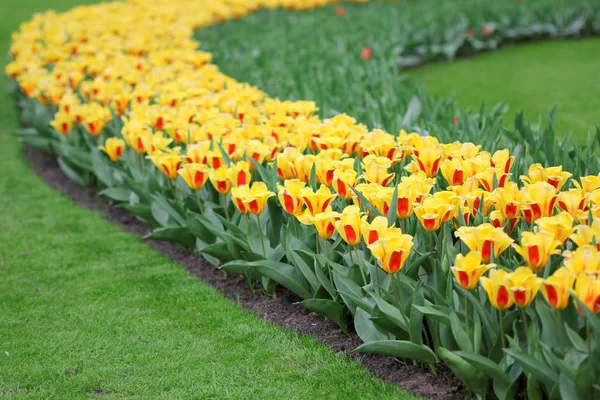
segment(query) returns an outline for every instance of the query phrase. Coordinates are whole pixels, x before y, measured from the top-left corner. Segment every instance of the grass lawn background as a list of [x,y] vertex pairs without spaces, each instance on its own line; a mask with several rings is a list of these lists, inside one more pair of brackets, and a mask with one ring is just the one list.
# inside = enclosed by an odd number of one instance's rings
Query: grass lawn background
[[[344,356],[336,356],[326,347],[250,315],[196,278],[190,277],[183,268],[88,210],[71,204],[68,199],[49,188],[27,166],[21,155],[21,148],[13,135],[18,126],[18,116],[11,98],[3,90],[0,96],[0,302],[0,398],[82,398],[105,395],[111,398],[236,398],[283,398],[287,399],[328,398],[414,398],[397,388],[375,378]],[[35,12],[49,7],[65,10],[83,1],[22,1],[15,3],[2,0],[0,19],[0,64],[5,66],[11,32]],[[8,78],[2,73],[0,87],[6,88]]]

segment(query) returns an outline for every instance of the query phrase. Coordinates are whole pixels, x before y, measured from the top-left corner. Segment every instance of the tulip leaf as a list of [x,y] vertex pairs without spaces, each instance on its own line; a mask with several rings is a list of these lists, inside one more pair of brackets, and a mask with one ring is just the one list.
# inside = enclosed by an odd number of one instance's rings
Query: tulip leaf
[[216,238],[214,234],[213,234],[199,221],[196,215],[191,212],[187,212],[187,221],[190,231],[198,238],[203,242],[207,244],[211,244],[215,243]]
[[162,208],[168,215],[171,218],[180,226],[186,226],[186,219],[183,212],[179,210],[177,210],[178,206],[173,204],[167,199],[158,195],[151,195],[153,202],[152,207],[155,207],[155,205]]
[[487,375],[495,382],[499,382],[503,386],[507,388],[512,384],[511,380],[505,372],[501,369],[497,363],[484,356],[470,352],[464,351],[457,351],[456,354],[470,362],[473,366]]
[[395,186],[390,204],[389,209],[387,214],[388,226],[391,227],[395,226],[397,217],[396,215],[397,211],[398,197],[398,186]]
[[569,339],[575,348],[579,351],[587,354],[588,348],[587,344],[584,339],[582,339],[580,335],[570,328],[569,326],[565,325],[566,332]]
[[538,380],[550,388],[557,382],[559,378],[558,374],[554,371],[546,364],[521,351],[510,348],[504,348],[503,351],[514,358],[522,366],[523,370],[533,375]]
[[327,299],[307,299],[300,302],[295,303],[330,320],[335,322],[343,332],[347,333],[347,309],[342,303]]
[[586,322],[589,323],[590,327],[592,331],[596,336],[600,338],[600,318],[587,307],[579,298],[571,288],[570,290],[571,294],[584,314],[586,319]]
[[359,336],[365,343],[370,342],[386,340],[393,339],[389,333],[383,333],[378,329],[370,318],[370,314],[360,308],[357,308],[354,317],[354,327],[356,331]]
[[560,373],[559,384],[560,395],[562,400],[579,400],[580,398],[577,394],[573,380],[564,374],[564,373]]
[[594,359],[594,355],[590,355],[578,366],[575,379],[575,389],[580,399],[590,398],[590,394],[594,393],[594,384],[598,384],[598,369],[597,364],[598,360]]
[[219,150],[222,156],[227,167],[230,167],[232,162],[232,161],[229,155],[222,146],[222,138],[217,144]]
[[311,298],[312,296],[309,290],[303,285],[299,281],[296,269],[292,265],[268,260],[262,260],[249,263],[252,266],[262,275],[264,275],[272,279],[304,299]]
[[421,345],[423,344],[423,331],[423,313],[417,308],[415,306],[424,305],[424,300],[422,292],[422,284],[418,283],[415,289],[412,299],[412,303],[409,314],[410,331],[409,333],[411,342]]
[[530,400],[542,400],[542,393],[540,385],[540,383],[532,374],[528,374],[527,385],[527,399]]
[[187,247],[194,247],[196,238],[191,233],[187,227],[162,227],[154,230],[143,238],[145,239],[160,240],[173,242],[181,244]]
[[114,207],[121,208],[134,215],[138,218],[146,222],[154,224],[155,222],[153,218],[151,210],[149,206],[145,204],[132,204],[120,203]]
[[78,172],[75,168],[70,165],[68,161],[62,157],[58,157],[57,162],[60,168],[65,175],[70,179],[74,181],[81,186],[88,186],[88,179],[87,174],[82,172]]
[[397,307],[390,304],[374,293],[370,293],[371,297],[375,300],[380,311],[388,317],[389,317],[390,321],[400,328],[405,332],[409,333],[409,328],[406,323],[406,318]]
[[475,367],[453,352],[443,347],[439,347],[437,350],[440,357],[444,362],[461,381],[465,382],[468,388],[477,394],[478,398],[483,398],[487,392],[488,380],[486,376]]
[[309,187],[315,191],[319,188],[317,188],[316,173],[316,163],[313,163],[311,169],[311,171],[309,179]]
[[249,244],[245,241],[237,237],[226,232],[221,228],[218,227],[211,222],[203,216],[197,216],[196,218],[199,222],[203,224],[205,228],[209,230],[211,233],[217,237],[219,237],[223,240],[237,245],[246,251],[250,251]]
[[430,317],[436,321],[448,326],[450,326],[450,321],[447,311],[442,311],[435,308],[439,306],[421,306],[413,304],[413,308],[415,308],[424,314]]
[[113,187],[102,190],[97,194],[105,196],[113,200],[123,202],[128,202],[131,194],[131,190],[127,188],[123,187]]
[[206,246],[199,250],[199,253],[209,255],[217,259],[221,263],[226,263],[232,260],[232,255],[228,247],[227,243],[223,242],[219,242]]
[[415,344],[409,341],[391,340],[382,340],[365,343],[353,350],[354,352],[378,354],[392,356],[401,359],[414,359],[422,361],[430,365],[434,365],[437,360],[434,352],[426,346]]
[[473,352],[473,345],[471,342],[471,340],[463,328],[462,322],[459,319],[455,311],[451,309],[449,314],[450,322],[451,322],[450,326],[455,339],[457,343],[463,351]]
[[317,291],[321,285],[315,273],[299,254],[297,254],[295,250],[286,251],[288,261],[297,267],[301,273],[309,283],[314,291]]
[[223,271],[230,272],[239,275],[246,276],[250,276],[256,280],[260,278],[260,275],[257,270],[255,266],[250,263],[246,261],[240,260],[234,260],[220,266]]

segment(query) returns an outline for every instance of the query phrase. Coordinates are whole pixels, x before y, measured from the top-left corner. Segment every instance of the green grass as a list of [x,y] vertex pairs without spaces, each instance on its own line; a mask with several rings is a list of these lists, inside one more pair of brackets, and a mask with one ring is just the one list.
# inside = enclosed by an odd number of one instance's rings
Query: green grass
[[558,114],[557,127],[559,131],[587,132],[600,124],[600,81],[596,78],[600,67],[600,39],[587,39],[585,40],[535,43],[503,48],[497,52],[485,53],[472,58],[449,63],[434,63],[409,72],[409,76],[423,82],[426,91],[431,94],[445,97],[454,96],[461,105],[478,110],[482,103],[489,105],[504,102],[508,104],[511,118],[518,110],[524,110],[528,118],[535,121],[546,116],[551,108],[556,105]]
[[[324,117],[343,111],[372,127],[382,127],[394,133],[403,127],[402,119],[412,98],[416,96],[427,104],[413,125],[414,129],[435,125],[431,129],[444,140],[457,140],[452,128],[452,115],[439,110],[448,107],[450,97],[455,93],[459,109],[471,108],[477,114],[484,102],[488,111],[497,103],[509,103],[511,112],[504,117],[505,126],[512,128],[515,111],[524,110],[527,118],[536,124],[541,113],[545,118],[554,104],[558,107],[557,137],[572,131],[578,142],[584,142],[600,121],[597,112],[600,101],[600,85],[594,74],[600,67],[600,39],[540,43],[504,49],[469,60],[434,64],[406,73],[398,67],[399,53],[407,41],[428,41],[427,33],[463,23],[466,31],[466,18],[485,21],[500,17],[479,10],[493,3],[474,0],[441,1],[424,0],[417,2],[377,2],[366,5],[345,4],[346,14],[343,18],[336,17],[335,6],[303,13],[264,10],[244,18],[198,31],[196,35],[204,49],[213,53],[215,62],[223,71],[241,81],[248,82],[281,99],[308,99],[316,101]],[[511,1],[497,1],[497,7],[502,7],[502,12],[514,12],[516,5]],[[363,61],[360,56],[362,47],[372,47],[373,60]],[[418,89],[418,82],[425,79],[425,93],[441,96],[439,100],[432,100]],[[466,138],[483,144],[493,133]]]
[[[77,206],[45,185],[27,166],[13,134],[18,127],[17,113],[5,90],[0,97],[0,250],[0,398],[86,398],[101,394],[111,398],[297,398],[414,398],[404,392],[371,376],[355,362],[351,362],[310,338],[302,337],[252,316],[197,279],[189,276],[184,269],[130,235],[104,221],[100,215]],[[0,16],[0,64],[4,65],[11,32],[34,12],[50,6],[63,10],[81,1],[52,2],[24,0]],[[0,87],[6,88],[7,78],[2,74]]]

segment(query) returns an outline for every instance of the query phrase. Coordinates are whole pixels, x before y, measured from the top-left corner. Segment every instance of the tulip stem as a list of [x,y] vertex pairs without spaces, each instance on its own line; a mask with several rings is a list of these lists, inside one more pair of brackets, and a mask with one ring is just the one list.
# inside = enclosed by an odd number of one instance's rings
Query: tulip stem
[[468,298],[466,295],[464,299],[465,315],[465,323],[467,338],[468,336],[470,341],[471,337],[470,339],[469,317],[469,305]]
[[259,231],[259,236],[260,236],[263,253],[263,255],[265,258],[265,259],[267,258],[266,249],[264,241],[263,234],[261,226],[260,219],[258,214],[255,214]]
[[498,310],[499,319],[499,323],[501,338],[501,345],[503,349],[505,346],[504,330],[503,321],[503,314],[502,310]]
[[224,210],[226,219],[230,220],[229,219],[229,211],[228,206],[226,202],[226,195],[221,195],[221,200],[222,206]]
[[591,332],[589,319],[586,319],[586,337],[588,348],[588,354],[591,354]]
[[522,317],[525,331],[525,336],[527,342],[528,336],[528,326],[527,315],[525,311],[525,308],[521,308]]
[[328,258],[329,250],[329,244],[328,240],[324,240],[325,244],[325,254],[327,261],[327,266],[330,282],[331,287],[335,294],[334,298],[332,299],[336,300],[337,298],[337,292],[335,289],[335,287],[333,279],[333,275],[330,263],[329,262],[329,256]]
[[195,193],[197,202],[199,209],[199,211],[202,215],[204,212],[203,207],[202,207],[200,198],[198,189],[197,191],[196,189]]
[[562,354],[564,355],[564,351],[565,349],[564,345],[563,330],[564,330],[563,325],[563,318],[562,313],[561,311],[557,311],[559,324],[559,337],[561,349]]
[[378,294],[381,298],[380,279],[379,281],[378,268],[376,264],[375,263],[374,269],[376,281]]
[[293,222],[294,220],[294,226],[297,239],[298,238],[300,238],[298,227],[298,221],[296,217],[294,216],[292,216]]
[[364,270],[362,265],[361,265],[359,256],[358,251],[358,249],[355,245],[354,250],[357,264],[359,267],[363,280],[365,286],[368,284]]
[[319,236],[317,233],[315,243],[316,249],[316,253],[318,254],[320,250],[319,241]]
[[401,305],[400,297],[397,291],[396,287],[396,283],[395,274],[391,274],[391,281],[392,291],[396,301],[396,304],[398,308],[404,317],[404,309],[403,305]]

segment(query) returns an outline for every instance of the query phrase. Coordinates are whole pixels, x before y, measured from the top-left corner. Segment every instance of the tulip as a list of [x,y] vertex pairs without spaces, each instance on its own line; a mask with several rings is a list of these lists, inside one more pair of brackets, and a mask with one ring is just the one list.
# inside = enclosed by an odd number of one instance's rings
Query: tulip
[[413,159],[417,162],[418,167],[421,171],[425,172],[428,177],[435,177],[438,173],[440,162],[442,158],[442,152],[437,148],[424,148],[417,155],[413,153]]
[[487,167],[484,171],[477,173],[475,176],[481,185],[487,192],[491,192],[496,188],[494,185],[494,180],[496,183],[498,188],[503,188],[511,175],[506,173],[499,168],[491,167]]
[[319,189],[315,192],[310,188],[303,188],[300,192],[299,197],[307,207],[308,211],[313,215],[321,213],[325,211],[328,207],[331,202],[336,196],[335,194],[332,194],[330,189],[326,185],[321,185]]
[[573,184],[578,188],[582,190],[584,195],[592,192],[599,188],[600,188],[600,174],[596,175],[592,175],[583,177],[580,178],[581,183],[573,180]]
[[508,309],[513,305],[514,301],[509,285],[508,274],[505,270],[499,269],[491,269],[488,277],[483,277],[480,279],[481,285],[486,292],[489,300],[493,307],[500,311]]
[[231,181],[233,186],[249,185],[251,180],[250,166],[247,162],[243,161],[239,161],[236,163],[231,165],[229,169],[231,176]]
[[169,151],[168,147],[173,140],[165,136],[161,132],[157,132],[151,137],[150,144],[150,150],[147,150],[150,155],[158,151]]
[[455,236],[461,240],[472,251],[476,251],[480,252],[484,263],[490,263],[493,248],[493,253],[496,258],[510,246],[514,241],[500,228],[496,228],[489,223],[485,223],[476,227],[471,227],[467,226],[461,227],[455,232]]
[[355,186],[357,178],[357,173],[352,169],[343,170],[339,169],[336,169],[333,174],[332,186],[336,192],[338,197],[347,200],[351,198],[353,194],[351,187]]
[[543,231],[549,232],[553,234],[556,240],[560,241],[561,245],[565,243],[569,237],[575,230],[573,226],[574,221],[570,214],[566,212],[562,212],[552,217],[544,217],[536,220],[535,224]]
[[364,240],[368,246],[384,236],[387,230],[392,228],[388,228],[388,221],[386,217],[380,216],[376,216],[371,223],[365,222],[367,221],[362,221],[361,229]]
[[413,237],[405,234],[397,234],[382,238],[381,238],[368,246],[374,256],[380,263],[382,269],[389,274],[395,274],[401,270],[410,254],[413,244]]
[[371,49],[368,47],[366,47],[362,49],[361,53],[361,57],[363,60],[367,60],[371,58]]
[[529,305],[535,297],[543,280],[535,275],[529,267],[518,267],[514,272],[510,273],[508,279],[510,283],[510,289],[512,292],[512,296],[516,305],[523,308]]
[[520,254],[525,260],[528,267],[535,271],[545,268],[549,258],[553,254],[559,254],[560,241],[555,239],[554,234],[549,232],[541,231],[537,233],[529,232],[522,232],[521,245],[513,244],[513,246],[518,254]]
[[572,251],[567,251],[563,252],[564,262],[564,266],[573,273],[574,276],[578,276],[583,273],[595,276],[600,276],[600,252],[596,247],[589,245],[583,245]]
[[359,206],[354,205],[348,206],[343,210],[340,218],[335,223],[336,229],[344,241],[351,246],[355,246],[361,241],[362,235],[361,226],[363,221]]
[[208,151],[210,150],[210,145],[211,145],[210,141],[204,141],[192,144],[186,147],[186,159],[191,163],[195,162],[196,163],[206,164]]
[[106,139],[104,146],[99,146],[99,149],[103,151],[107,154],[111,161],[116,162],[122,157],[125,146],[125,142],[123,140],[113,137]]
[[369,155],[363,159],[363,177],[367,183],[375,183],[386,187],[394,177],[395,173],[388,173],[389,168],[392,166],[392,162],[388,158]]
[[447,159],[442,162],[440,167],[442,174],[450,186],[462,185],[466,179],[467,175],[464,168],[462,160],[459,158],[454,158],[450,159]]
[[559,207],[570,214],[573,218],[577,218],[580,212],[581,211],[586,209],[586,197],[581,189],[571,189],[564,192],[559,193],[557,199],[557,203]]
[[278,192],[278,198],[284,210],[289,214],[295,216],[302,214],[303,203],[299,196],[306,183],[303,182],[297,179],[292,179],[284,181],[284,186],[277,184]]
[[65,113],[60,112],[55,115],[54,120],[50,124],[56,131],[63,135],[67,135],[71,131],[72,127],[72,119],[69,115]]
[[272,191],[271,193],[264,182],[256,182],[251,185],[253,186],[245,185],[235,187],[231,189],[232,196],[232,200],[240,212],[244,214],[253,213],[251,214],[259,215],[263,212],[269,198],[275,195]]
[[223,166],[215,170],[213,170],[210,174],[209,178],[214,187],[219,193],[224,195],[229,193],[232,185],[231,176],[230,172],[227,167]]
[[557,198],[555,187],[546,182],[538,181],[538,182],[528,185],[525,190],[522,212],[526,221],[530,224],[536,219],[543,217],[547,217],[552,215]]
[[184,166],[177,171],[177,172],[185,181],[190,188],[195,191],[200,189],[206,182],[208,178],[209,173],[209,169],[206,165],[197,163],[190,163],[182,165]]
[[577,233],[571,234],[570,239],[578,246],[583,246],[588,244],[592,244],[595,240],[595,245],[598,251],[600,251],[600,219],[594,218],[591,226],[585,225],[579,225],[575,228]]
[[528,176],[521,176],[520,179],[527,185],[539,182],[547,182],[557,190],[560,190],[567,180],[573,175],[568,172],[562,171],[562,166],[544,168],[541,164],[535,163],[529,167]]
[[436,231],[444,223],[450,220],[453,215],[455,207],[447,203],[443,199],[429,198],[424,200],[422,204],[417,204],[414,209],[414,212],[424,228],[430,232]]
[[510,170],[514,161],[514,156],[510,156],[509,149],[500,150],[496,151],[490,160],[491,167],[496,167],[508,174]]
[[336,219],[340,218],[340,214],[336,212],[332,212],[330,207],[323,212],[315,214],[314,215],[307,211],[297,217],[300,222],[305,225],[314,225],[320,238],[324,240],[329,240],[336,230],[334,224]]
[[413,186],[408,185],[404,182],[401,182],[398,186],[398,199],[397,204],[396,217],[401,220],[405,220],[411,216],[414,210],[414,206],[417,200],[418,194]]
[[181,166],[183,162],[180,155],[176,152],[165,153],[159,152],[152,155],[147,156],[169,179],[174,180],[178,177],[178,171]]
[[557,310],[564,310],[568,304],[569,296],[570,296],[569,291],[573,286],[574,280],[574,276],[571,271],[563,267],[554,272],[552,276],[542,282],[540,289],[547,303],[553,308]]
[[483,259],[481,253],[478,251],[471,251],[465,256],[459,254],[456,256],[455,263],[451,270],[458,283],[466,290],[472,290],[477,284],[481,276],[489,269],[496,265],[492,264],[482,264]]
[[501,212],[505,219],[512,220],[518,216],[523,198],[523,192],[520,191],[516,183],[512,182],[507,182],[504,187],[495,189],[491,195],[491,201],[494,205],[495,209]]
[[[575,286],[574,294],[592,313],[596,314],[600,312],[600,281],[597,277],[593,277],[583,274],[578,276]],[[577,308],[582,315],[583,313],[579,304],[575,302]]]

